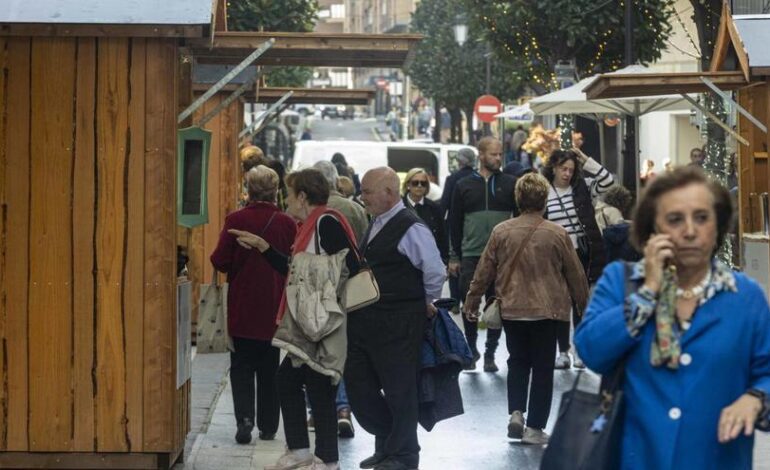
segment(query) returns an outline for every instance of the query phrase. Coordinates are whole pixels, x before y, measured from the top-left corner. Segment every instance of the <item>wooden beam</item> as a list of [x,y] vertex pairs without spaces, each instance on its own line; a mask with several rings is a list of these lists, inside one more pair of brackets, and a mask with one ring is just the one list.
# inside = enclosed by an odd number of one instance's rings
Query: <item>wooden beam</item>
[[17,24],[1,23],[0,28],[0,36],[22,36],[29,37],[40,36],[53,37],[57,36],[72,37],[106,37],[110,36],[123,37],[170,37],[199,38],[204,35],[204,30],[209,26],[197,25],[149,25],[127,24]]
[[258,46],[270,38],[276,38],[276,44],[256,62],[261,65],[282,65],[374,67],[401,68],[409,56],[409,52],[423,36],[412,34],[349,34],[303,33],[222,32],[216,34],[212,46],[208,39],[189,39],[186,44],[191,50],[199,63],[238,63]]
[[731,90],[750,85],[741,71],[733,71],[731,72],[698,72],[643,74],[605,74],[600,76],[584,89],[588,99],[598,99],[676,94],[702,93],[710,91],[707,85],[702,81],[701,77],[707,78],[722,90]]
[[[253,88],[244,93],[244,99],[249,102],[268,103],[273,103],[282,97],[289,91],[293,91],[293,95],[285,102],[289,104],[301,103],[306,104],[338,104],[367,105],[375,96],[375,91],[370,89],[310,88],[289,88],[268,87],[259,89],[259,96],[256,96]],[[196,84],[192,86],[195,92],[200,93],[208,89],[208,84]],[[229,92],[237,89],[237,85],[227,85],[222,91]]]
[[109,468],[132,469],[158,469],[160,461],[168,461],[169,457],[167,454],[121,453],[81,453],[77,452],[67,453],[37,453],[15,452],[0,453],[0,468],[9,469],[24,469],[37,468],[60,469],[100,469]]
[[720,71],[727,56],[731,40],[727,26],[727,23],[732,21],[732,18],[727,1],[724,1],[721,16],[717,39],[713,52],[710,64],[710,71],[715,72]]
[[[732,43],[737,56],[740,68],[747,82],[750,82],[750,70],[748,54],[744,45],[741,39],[731,15],[726,23]],[[729,9],[727,11],[729,14]]]

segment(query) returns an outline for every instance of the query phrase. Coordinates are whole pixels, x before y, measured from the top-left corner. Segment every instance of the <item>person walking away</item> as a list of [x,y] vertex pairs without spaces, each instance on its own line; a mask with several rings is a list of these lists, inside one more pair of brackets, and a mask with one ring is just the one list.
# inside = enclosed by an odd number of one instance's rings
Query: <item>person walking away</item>
[[430,230],[439,249],[442,261],[446,266],[449,256],[449,247],[448,238],[446,234],[446,226],[439,204],[431,200],[426,197],[430,181],[427,171],[421,168],[413,168],[407,172],[402,188],[404,206],[415,212]]
[[[476,164],[476,154],[472,148],[464,147],[457,152],[456,160],[459,168],[445,179],[440,205],[442,217],[446,219],[446,233],[450,234],[449,212],[455,187],[458,181],[474,173],[474,169]],[[461,298],[459,279],[459,269],[454,272],[449,271],[448,280],[450,292],[450,296],[460,302]]]
[[515,191],[520,216],[496,225],[478,263],[463,309],[470,321],[477,321],[480,300],[488,284],[494,281],[509,353],[507,382],[508,398],[508,438],[521,439],[523,443],[540,445],[548,443],[548,436],[543,430],[547,423],[551,407],[557,324],[568,322],[573,302],[581,312],[587,303],[588,285],[582,267],[565,228],[543,218],[550,186],[545,178],[535,173],[528,173],[518,180]]
[[[266,257],[277,272],[288,276],[288,288],[294,288],[294,294],[289,298],[285,293],[279,311],[279,326],[272,343],[288,352],[279,368],[277,378],[287,449],[274,465],[265,466],[265,470],[286,470],[298,468],[321,469],[340,469],[337,439],[338,427],[335,406],[336,389],[344,367],[347,348],[346,320],[344,312],[338,304],[338,295],[348,276],[358,273],[359,265],[355,251],[355,236],[343,215],[327,207],[329,192],[328,182],[317,169],[307,169],[287,175],[287,213],[302,223],[293,245],[291,258],[256,234],[243,231],[231,230],[242,245],[255,247]],[[314,456],[310,453],[305,398],[305,390],[314,413],[316,438]],[[338,256],[347,249],[342,269],[334,272],[330,259]],[[326,315],[316,315],[318,308],[322,308],[329,319],[326,324],[316,326],[317,322]],[[331,294],[321,289],[328,283],[338,288],[336,292]],[[316,294],[322,298],[321,306],[304,296]],[[302,252],[321,256],[314,258],[300,257]],[[302,273],[295,277],[290,273]]]
[[[452,252],[450,257],[449,274],[459,274],[460,298],[465,299],[479,259],[493,229],[496,225],[518,214],[514,196],[515,177],[501,173],[502,155],[502,144],[490,136],[481,139],[478,146],[479,156],[479,170],[459,181],[454,189],[450,211],[450,236]],[[484,372],[495,372],[499,370],[493,358],[503,330],[497,329],[488,329],[484,357]],[[464,316],[463,321],[467,341],[474,355],[474,361],[467,369],[474,370],[480,355],[477,347],[478,327],[476,322],[470,322]],[[487,300],[495,295],[494,286],[490,285],[486,293]]]
[[626,188],[618,184],[613,184],[596,204],[595,209],[595,216],[597,224],[602,233],[606,254],[607,261],[611,262],[616,260],[637,261],[642,257],[630,242],[631,223],[626,216],[630,209],[633,197]]
[[360,463],[360,467],[381,470],[418,469],[420,449],[417,438],[418,406],[417,379],[421,361],[420,354],[427,317],[433,317],[437,311],[432,302],[440,297],[446,271],[435,242],[429,230],[414,212],[406,208],[400,198],[398,176],[391,168],[383,167],[367,171],[362,181],[362,197],[368,212],[374,217],[361,244],[363,253],[378,283],[381,295],[379,301],[350,314],[348,326],[348,356],[345,373],[348,396],[359,424],[375,438],[375,453]]
[[[607,169],[575,147],[570,151],[557,150],[553,151],[543,169],[543,174],[551,185],[547,207],[546,219],[565,227],[584,267],[590,285],[596,282],[606,263],[605,250],[601,233],[596,223],[592,198],[607,191],[613,183],[613,178]],[[570,350],[570,323],[559,323],[557,338],[560,353],[556,360],[555,369],[567,369],[571,367]],[[575,357],[575,368],[583,368],[583,364],[579,357]],[[580,322],[577,312],[573,312],[572,320],[576,324]]]
[[733,210],[727,190],[707,177],[698,166],[688,166],[658,175],[645,190],[634,215],[632,239],[645,258],[627,267],[620,261],[607,267],[597,285],[584,319],[575,332],[575,346],[588,367],[600,374],[609,374],[621,366],[625,372],[622,384],[624,406],[620,469],[752,469],[754,429],[770,430],[770,312],[764,292],[755,281],[723,264],[716,255],[732,224]]
[[249,444],[252,439],[252,431],[256,423],[261,440],[272,440],[278,428],[280,408],[275,376],[279,363],[279,350],[270,344],[276,329],[275,319],[284,290],[285,276],[274,271],[264,256],[257,256],[237,243],[236,239],[228,230],[235,229],[258,233],[278,250],[289,251],[296,233],[296,224],[290,217],[280,212],[275,203],[278,189],[278,175],[267,167],[259,165],[246,172],[245,183],[248,193],[248,205],[227,216],[216,248],[209,259],[216,270],[227,273],[228,291],[228,334],[233,338],[230,373],[237,430],[235,438],[239,444]]

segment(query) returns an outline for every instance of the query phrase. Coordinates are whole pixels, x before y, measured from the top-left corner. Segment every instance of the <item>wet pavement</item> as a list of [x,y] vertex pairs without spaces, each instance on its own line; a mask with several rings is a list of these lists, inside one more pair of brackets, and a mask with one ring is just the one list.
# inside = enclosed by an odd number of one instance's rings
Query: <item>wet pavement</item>
[[[431,433],[420,428],[419,437],[422,448],[420,470],[470,469],[487,470],[518,469],[537,470],[543,451],[543,447],[526,445],[507,439],[506,370],[506,349],[502,346],[497,350],[496,361],[501,370],[496,373],[482,373],[480,365],[477,371],[461,373],[460,380],[465,409],[464,415],[438,423]],[[239,445],[234,442],[235,431],[231,390],[226,379],[220,384],[209,383],[214,377],[222,377],[226,366],[225,354],[213,361],[204,355],[199,355],[194,362],[193,381],[197,375],[208,382],[193,388],[193,398],[198,414],[186,453],[185,463],[176,466],[174,470],[234,470],[261,469],[274,462],[284,451],[283,431],[281,427],[275,441],[261,441],[255,438],[251,445]],[[341,469],[357,470],[359,461],[369,456],[373,451],[374,439],[356,425],[356,436],[351,439],[339,439]],[[555,371],[554,398],[547,432],[552,429],[561,393],[571,387],[577,374],[576,370]],[[770,434],[758,433],[755,455],[755,470],[770,470]],[[588,372],[585,387],[597,387],[597,377]],[[481,331],[478,345],[483,345],[485,334]],[[214,403],[209,405],[205,402],[213,399]],[[221,389],[221,394],[213,393]]]

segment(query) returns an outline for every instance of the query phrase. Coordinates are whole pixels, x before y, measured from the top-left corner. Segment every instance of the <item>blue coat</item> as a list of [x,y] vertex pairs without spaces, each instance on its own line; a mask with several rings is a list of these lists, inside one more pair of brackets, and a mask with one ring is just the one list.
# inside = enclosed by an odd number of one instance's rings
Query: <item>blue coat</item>
[[419,423],[430,432],[437,422],[462,414],[464,411],[458,379],[463,366],[472,362],[473,357],[464,335],[445,309],[439,309],[439,313],[427,323],[421,351],[421,370],[418,382],[419,400]]
[[681,337],[682,358],[678,370],[651,366],[650,353],[655,331],[654,317],[649,320],[637,337],[632,337],[626,328],[624,313],[624,268],[622,263],[616,262],[607,267],[599,281],[585,317],[575,334],[575,344],[580,356],[589,368],[602,374],[610,372],[625,353],[629,353],[624,386],[626,409],[622,442],[622,469],[752,469],[753,436],[742,435],[727,444],[719,444],[717,428],[721,410],[731,404],[749,389],[756,388],[770,394],[770,311],[764,294],[758,284],[743,274],[734,272],[736,291],[722,290],[697,309],[690,328]]

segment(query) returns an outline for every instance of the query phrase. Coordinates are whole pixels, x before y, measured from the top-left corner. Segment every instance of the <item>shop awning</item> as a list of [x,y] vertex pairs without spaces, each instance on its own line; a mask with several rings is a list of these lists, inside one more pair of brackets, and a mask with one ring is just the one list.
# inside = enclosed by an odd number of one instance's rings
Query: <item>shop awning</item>
[[711,90],[701,78],[706,78],[723,90],[732,90],[749,85],[741,71],[727,71],[725,72],[697,72],[675,73],[623,74],[603,74],[598,76],[583,89],[589,100],[664,95],[677,95],[709,92]]
[[366,67],[381,68],[402,68],[410,60],[414,45],[423,38],[419,34],[344,34],[269,32],[221,32],[217,31],[213,40],[201,38],[189,40],[185,43],[198,63],[237,64],[244,60],[247,56],[271,38],[275,38],[275,44],[259,58],[256,65],[288,66]]

